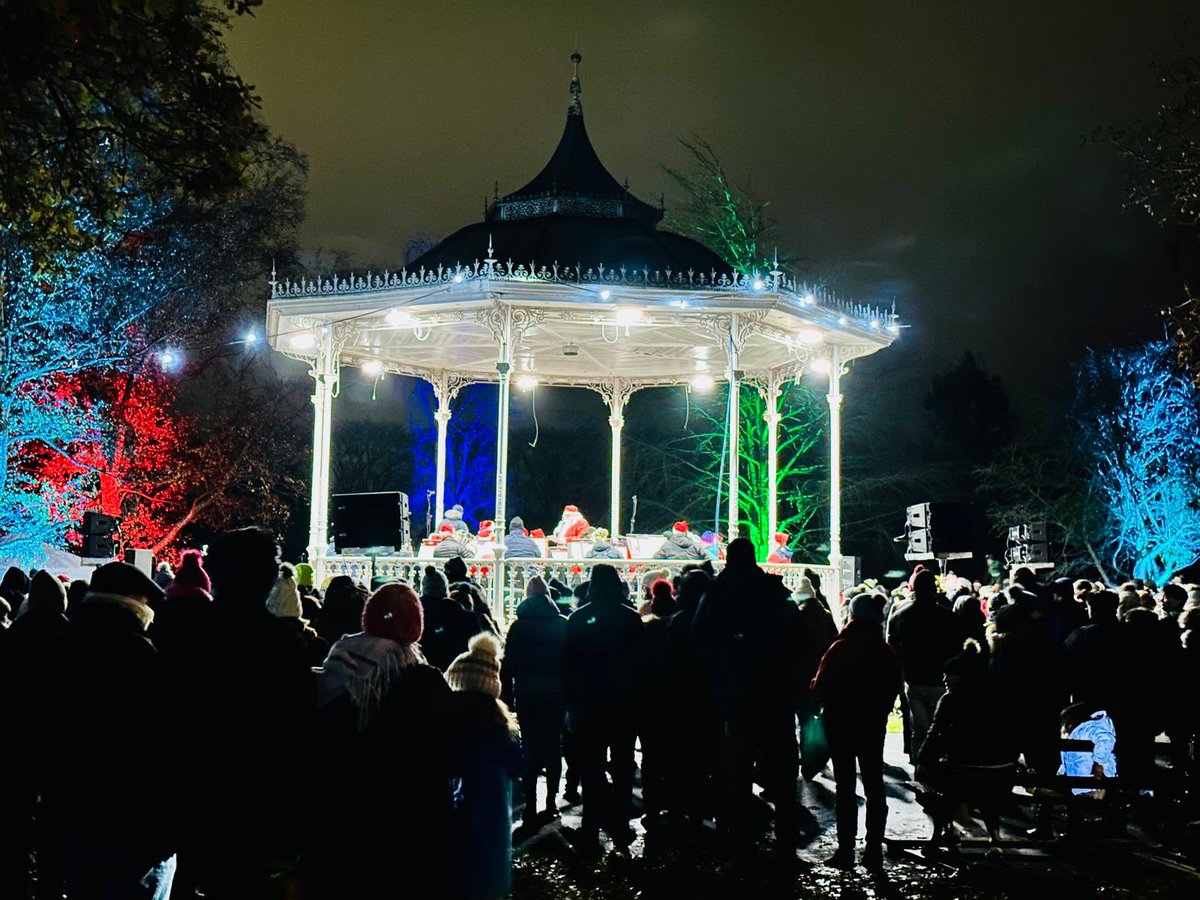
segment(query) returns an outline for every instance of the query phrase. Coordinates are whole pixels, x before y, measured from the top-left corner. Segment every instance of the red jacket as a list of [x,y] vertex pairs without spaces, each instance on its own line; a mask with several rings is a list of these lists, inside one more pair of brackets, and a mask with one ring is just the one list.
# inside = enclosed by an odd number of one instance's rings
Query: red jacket
[[880,625],[852,620],[839,634],[822,657],[817,672],[810,685],[810,690],[824,706],[827,719],[851,724],[883,727],[902,687],[901,667],[896,654],[886,642]]

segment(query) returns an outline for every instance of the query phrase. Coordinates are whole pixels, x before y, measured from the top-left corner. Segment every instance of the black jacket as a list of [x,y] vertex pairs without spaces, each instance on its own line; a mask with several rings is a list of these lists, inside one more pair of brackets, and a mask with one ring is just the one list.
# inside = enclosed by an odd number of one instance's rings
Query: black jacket
[[705,558],[703,552],[689,535],[677,532],[672,534],[654,555],[653,559],[688,560],[697,560]]
[[594,600],[579,607],[568,619],[562,661],[562,671],[568,706],[573,711],[585,710],[590,707],[617,705],[627,707],[630,715],[634,714],[633,703],[640,686],[644,633],[642,621],[635,610],[613,598]]
[[708,665],[718,707],[726,717],[747,712],[771,712],[794,709],[802,689],[798,649],[803,642],[799,611],[779,577],[767,574],[756,565],[734,570],[726,567],[717,577],[700,603],[692,625],[693,637],[701,657]]
[[420,645],[428,662],[444,673],[456,657],[466,651],[470,638],[484,629],[476,613],[467,610],[456,601],[448,597],[428,597],[421,598],[424,611],[424,628]]
[[962,650],[964,635],[962,625],[955,615],[931,597],[921,597],[914,600],[894,613],[888,627],[887,640],[899,656],[906,683],[920,686],[942,686],[943,672],[946,662]]
[[568,619],[560,614],[554,602],[545,596],[534,595],[525,599],[516,609],[516,618],[508,632],[500,675],[507,695],[514,699],[516,708],[519,714],[522,698],[535,696],[549,700],[565,701],[565,693],[562,675],[562,659]]

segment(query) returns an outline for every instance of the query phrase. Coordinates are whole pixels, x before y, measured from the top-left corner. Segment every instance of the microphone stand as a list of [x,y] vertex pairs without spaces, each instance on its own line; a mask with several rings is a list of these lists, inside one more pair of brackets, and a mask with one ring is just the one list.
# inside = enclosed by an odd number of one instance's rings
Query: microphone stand
[[632,496],[632,509],[630,521],[629,532],[630,534],[634,533],[638,501],[638,497],[636,494]]
[[429,538],[432,533],[432,508],[430,502],[432,498],[436,495],[436,491],[426,489],[427,496],[426,501],[426,513],[425,517],[426,523],[426,533],[425,537]]

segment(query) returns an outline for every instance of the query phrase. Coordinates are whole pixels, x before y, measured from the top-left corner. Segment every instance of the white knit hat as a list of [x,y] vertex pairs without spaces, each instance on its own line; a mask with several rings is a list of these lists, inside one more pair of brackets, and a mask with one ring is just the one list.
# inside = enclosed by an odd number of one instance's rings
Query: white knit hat
[[267,611],[277,618],[302,618],[302,606],[296,583],[294,569],[289,564],[281,564],[279,575],[266,600]]

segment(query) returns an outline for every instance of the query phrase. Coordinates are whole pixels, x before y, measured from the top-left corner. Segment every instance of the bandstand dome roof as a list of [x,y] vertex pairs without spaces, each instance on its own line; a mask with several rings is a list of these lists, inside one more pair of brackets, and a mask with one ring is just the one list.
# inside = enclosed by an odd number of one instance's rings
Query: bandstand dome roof
[[808,368],[825,371],[890,346],[902,328],[893,310],[844,301],[822,287],[798,282],[775,266],[764,272],[737,272],[698,242],[660,228],[662,209],[637,199],[603,167],[584,129],[576,55],[564,133],[548,163],[526,186],[493,200],[483,220],[459,230],[400,270],[281,280],[272,273],[266,325],[270,345],[296,359],[363,367],[365,372],[418,376],[451,393],[461,384],[498,381],[500,348],[517,374],[544,384],[586,387],[604,391],[699,383],[736,376],[771,387],[797,377]]
[[579,54],[571,56],[575,67],[565,125],[559,143],[543,169],[522,188],[498,198],[488,207],[484,220],[460,229],[408,264],[410,269],[448,267],[481,257],[491,241],[499,257],[539,265],[567,264],[585,269],[603,265],[638,270],[705,273],[711,280],[732,271],[730,266],[708,248],[694,240],[657,227],[664,214],[662,208],[641,201],[613,177],[600,160],[588,136],[584,122],[578,74]]

